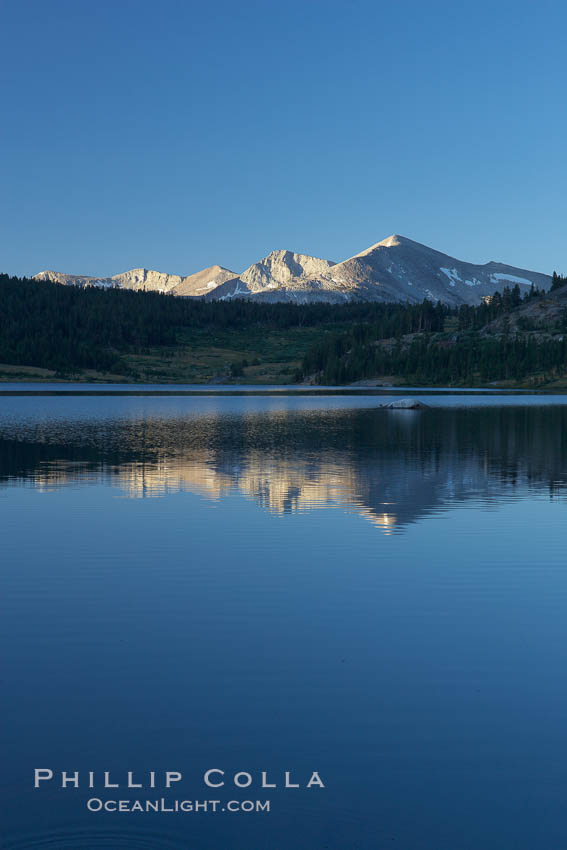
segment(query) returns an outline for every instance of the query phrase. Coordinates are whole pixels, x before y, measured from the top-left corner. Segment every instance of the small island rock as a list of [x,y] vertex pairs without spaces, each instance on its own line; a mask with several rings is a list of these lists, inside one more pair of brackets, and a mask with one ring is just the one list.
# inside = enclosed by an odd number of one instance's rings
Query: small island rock
[[386,408],[391,409],[406,409],[410,410],[423,409],[428,409],[429,406],[424,403],[412,398],[400,398],[402,399],[397,399],[385,405]]

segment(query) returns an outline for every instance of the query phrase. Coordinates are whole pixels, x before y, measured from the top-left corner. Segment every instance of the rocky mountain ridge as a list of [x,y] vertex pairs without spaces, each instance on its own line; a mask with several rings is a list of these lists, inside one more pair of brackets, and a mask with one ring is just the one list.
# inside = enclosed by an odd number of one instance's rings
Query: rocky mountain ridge
[[37,280],[50,280],[65,285],[74,285],[82,287],[94,286],[104,288],[117,288],[152,291],[156,291],[185,296],[202,296],[212,288],[217,287],[226,281],[238,277],[235,273],[218,265],[214,265],[199,272],[185,277],[142,268],[133,269],[110,277],[98,277],[67,274],[49,270],[43,271],[32,277]]
[[51,280],[67,285],[113,287],[159,291],[185,297],[199,297],[208,300],[226,300],[242,298],[273,302],[309,303],[318,302],[343,303],[355,300],[420,303],[425,299],[442,302],[448,305],[477,304],[505,287],[518,285],[523,293],[533,285],[539,289],[549,289],[552,278],[548,275],[492,261],[482,265],[462,261],[402,236],[394,235],[339,263],[285,250],[275,250],[240,274],[217,265],[188,276],[173,275],[145,269],[135,269],[107,278],[99,278],[45,271],[33,276],[39,280]]

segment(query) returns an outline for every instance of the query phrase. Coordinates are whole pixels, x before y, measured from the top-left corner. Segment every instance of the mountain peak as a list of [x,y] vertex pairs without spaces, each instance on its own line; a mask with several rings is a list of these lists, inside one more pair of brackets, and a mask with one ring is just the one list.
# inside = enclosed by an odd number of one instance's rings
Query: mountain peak
[[293,280],[302,279],[327,272],[335,264],[327,260],[282,249],[272,251],[272,252],[261,260],[251,266],[242,273],[240,280],[247,286],[250,291],[256,291],[267,288],[271,289],[287,285]]
[[394,233],[383,240],[375,244],[370,250],[379,247],[393,247],[404,246],[409,247],[414,246],[428,250],[432,250],[428,246],[402,235]]
[[402,241],[406,241],[405,238],[397,234],[393,234],[385,239],[377,243],[375,247],[394,247],[401,244]]
[[296,253],[288,249],[274,249],[264,258],[266,259],[274,257],[279,257],[287,255],[292,257]]
[[48,270],[35,275],[36,279],[50,280],[67,285],[106,287],[153,290],[186,297],[191,296],[213,299],[252,298],[272,302],[310,303],[315,301],[342,303],[352,300],[422,303],[424,299],[456,306],[481,303],[482,299],[507,286],[518,285],[526,291],[532,284],[540,289],[549,289],[552,279],[546,275],[496,262],[480,265],[463,261],[396,233],[386,238],[355,255],[339,263],[283,249],[274,250],[239,275],[216,264],[186,277],[139,268],[108,278],[97,278],[63,274]]
[[379,242],[373,244],[366,249],[348,258],[347,262],[354,259],[366,257],[378,249],[399,247],[403,245],[412,245],[420,244],[398,234],[393,234]]

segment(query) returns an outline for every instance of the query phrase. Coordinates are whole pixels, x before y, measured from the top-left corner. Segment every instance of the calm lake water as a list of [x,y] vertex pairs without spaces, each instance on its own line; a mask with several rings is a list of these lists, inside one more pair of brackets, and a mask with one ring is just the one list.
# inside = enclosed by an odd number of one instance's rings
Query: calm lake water
[[[180,849],[213,850],[566,850],[567,838],[567,397],[427,395],[428,411],[380,410],[388,399],[362,393],[353,396],[21,396],[0,398],[0,514],[2,526],[1,782],[2,847],[12,850]],[[271,812],[90,812],[86,802],[91,799],[112,800],[270,801]],[[210,768],[225,770],[226,787],[206,788],[202,776]],[[241,770],[254,776],[251,788],[235,788],[230,778]],[[80,788],[61,788],[61,771],[79,772]],[[54,778],[33,789],[34,768],[53,769]],[[182,772],[183,780],[168,790],[162,787],[164,770]],[[303,786],[317,770],[326,788]],[[101,788],[105,770],[120,789]],[[126,789],[127,770],[144,789]],[[300,788],[283,789],[285,771]],[[261,788],[262,770],[277,788]],[[149,788],[149,771],[156,771],[156,789]],[[88,788],[88,770],[95,773],[95,788]]]

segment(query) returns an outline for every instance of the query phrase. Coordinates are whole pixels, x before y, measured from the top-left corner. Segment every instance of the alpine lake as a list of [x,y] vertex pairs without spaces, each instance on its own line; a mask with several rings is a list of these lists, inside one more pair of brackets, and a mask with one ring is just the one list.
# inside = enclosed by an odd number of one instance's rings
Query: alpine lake
[[415,390],[425,410],[387,409],[401,392],[181,387],[0,384],[0,508],[2,543],[1,679],[2,683],[1,847],[11,850],[183,850],[566,850],[567,837],[567,396]]

